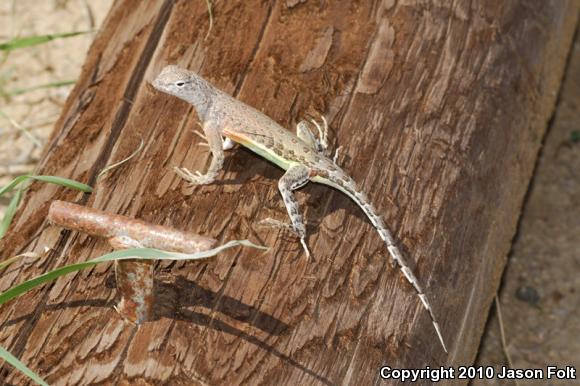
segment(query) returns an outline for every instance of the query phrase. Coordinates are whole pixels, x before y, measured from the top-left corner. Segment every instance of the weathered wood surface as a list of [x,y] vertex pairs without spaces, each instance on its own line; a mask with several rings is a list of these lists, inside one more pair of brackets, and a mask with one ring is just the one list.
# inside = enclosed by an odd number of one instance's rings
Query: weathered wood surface
[[[553,107],[578,13],[578,1],[355,1],[221,1],[214,6],[214,29],[205,41],[208,21],[205,1],[117,1],[89,53],[83,73],[62,114],[44,154],[37,173],[61,175],[94,184],[96,192],[86,197],[53,186],[33,185],[8,236],[0,244],[3,259],[23,251],[52,249],[44,259],[15,265],[0,278],[0,290],[55,267],[108,252],[105,242],[50,226],[44,221],[50,199],[76,200],[90,206],[223,239],[246,238],[272,246],[268,254],[242,249],[222,255],[217,260],[160,267],[158,320],[139,328],[124,323],[113,308],[115,292],[111,266],[103,266],[64,278],[9,303],[0,309],[0,343],[53,384],[367,384],[378,381],[379,366],[408,367],[472,364],[493,295],[496,291],[547,121]],[[170,170],[177,164],[193,170],[207,166],[208,154],[192,131],[197,119],[190,106],[155,92],[146,83],[168,62],[200,71],[215,84],[261,110],[289,128],[307,114],[325,113],[331,124],[333,145],[344,145],[340,163],[367,190],[412,261],[440,319],[451,352],[445,356],[413,289],[388,261],[386,248],[353,202],[326,187],[310,185],[298,193],[311,226],[308,241],[315,259],[307,262],[295,237],[256,225],[263,217],[287,218],[275,185],[282,171],[245,150],[232,151],[226,160],[226,171],[217,185],[190,189]],[[127,157],[144,138],[145,148],[137,157],[97,182],[96,175],[105,165]],[[2,377],[5,383],[22,384],[22,376],[5,365]]]

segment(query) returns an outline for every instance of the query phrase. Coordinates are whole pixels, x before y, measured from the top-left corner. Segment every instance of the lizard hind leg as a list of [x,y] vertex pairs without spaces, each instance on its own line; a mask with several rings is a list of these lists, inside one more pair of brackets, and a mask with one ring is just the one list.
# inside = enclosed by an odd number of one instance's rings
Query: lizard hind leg
[[278,186],[294,230],[300,238],[300,241],[308,258],[310,258],[310,252],[306,243],[306,231],[302,216],[299,211],[298,203],[293,193],[293,191],[303,186],[309,182],[309,169],[303,165],[296,165],[289,168],[279,181]]

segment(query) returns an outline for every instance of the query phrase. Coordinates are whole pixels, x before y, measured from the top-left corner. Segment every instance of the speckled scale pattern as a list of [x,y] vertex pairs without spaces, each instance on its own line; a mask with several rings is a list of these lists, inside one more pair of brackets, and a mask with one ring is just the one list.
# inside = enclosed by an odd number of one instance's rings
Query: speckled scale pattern
[[326,170],[329,166],[336,171],[339,171],[335,164],[329,159],[318,154],[317,150],[267,116],[255,109],[244,104],[224,93],[219,92],[210,107],[209,118],[220,122],[224,130],[224,135],[228,136],[228,132],[234,131],[243,136],[256,145],[262,146],[272,150],[276,156],[292,162],[302,164],[312,169],[321,169]]

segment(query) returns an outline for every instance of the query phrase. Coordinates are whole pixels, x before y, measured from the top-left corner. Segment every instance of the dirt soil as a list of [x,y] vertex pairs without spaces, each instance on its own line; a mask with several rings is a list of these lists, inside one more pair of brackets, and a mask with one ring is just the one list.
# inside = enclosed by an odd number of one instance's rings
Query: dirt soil
[[[550,365],[573,366],[580,372],[580,33],[577,32],[557,106],[527,198],[499,296],[506,344],[504,351],[500,339],[497,309],[493,309],[482,344],[477,365],[507,366],[506,350],[515,368],[545,368]],[[511,384],[515,383],[485,380],[473,384]],[[577,374],[576,384],[580,384],[580,374]],[[546,381],[532,382],[544,385]]]
[[[507,363],[506,351],[514,366],[520,368],[537,368],[552,364],[561,366],[572,365],[580,370],[580,231],[580,37],[577,36],[555,117],[547,137],[525,207],[500,295],[500,301],[506,340],[505,351],[501,344],[496,310],[492,308],[492,313],[477,364],[501,366]],[[39,90],[10,97],[0,97],[0,152],[0,187],[17,175],[33,171],[44,143],[70,90],[69,86]],[[39,2],[30,0],[0,0],[0,42],[14,37],[95,29],[100,25],[112,1],[108,0],[56,0]],[[5,93],[13,90],[76,78],[84,61],[85,54],[93,38],[91,33],[77,37],[52,41],[47,44],[15,51],[0,57],[0,92]],[[3,197],[0,201],[0,216],[9,200]],[[478,381],[474,384],[492,384],[499,381]]]
[[[45,44],[14,50],[7,54],[0,52],[0,186],[4,185],[15,176],[33,171],[44,144],[59,114],[72,86],[45,88],[17,95],[6,95],[15,91],[62,81],[74,80],[78,77],[88,49],[94,37],[94,32],[66,39],[57,39]],[[0,0],[0,43],[14,38],[67,32],[96,30],[102,22],[112,2],[108,0],[53,0],[45,1],[23,0]],[[0,213],[3,213],[9,199],[5,197],[0,197]]]

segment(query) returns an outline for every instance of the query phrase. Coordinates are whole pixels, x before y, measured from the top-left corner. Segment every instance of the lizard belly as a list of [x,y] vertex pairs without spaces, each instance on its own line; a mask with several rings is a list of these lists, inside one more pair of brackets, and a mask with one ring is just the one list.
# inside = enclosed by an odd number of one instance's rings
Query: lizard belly
[[222,132],[224,136],[245,147],[255,153],[280,167],[285,170],[288,170],[294,163],[282,157],[277,154],[271,149],[253,140],[249,137],[240,132],[224,129]]

